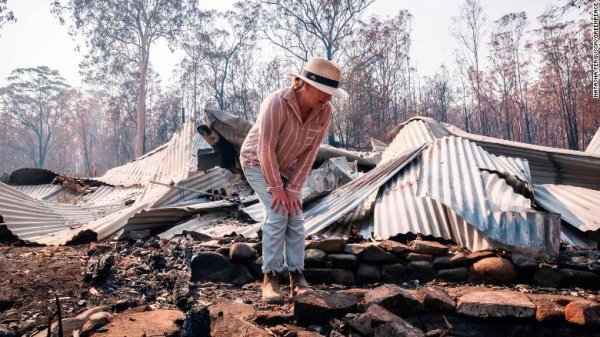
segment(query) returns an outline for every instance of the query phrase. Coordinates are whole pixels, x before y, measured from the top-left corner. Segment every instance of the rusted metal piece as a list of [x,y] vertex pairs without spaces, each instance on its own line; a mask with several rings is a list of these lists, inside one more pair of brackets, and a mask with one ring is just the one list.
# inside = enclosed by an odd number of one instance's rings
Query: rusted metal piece
[[55,294],[55,297],[57,309],[58,331],[57,337],[64,337],[63,335],[62,316],[60,302],[57,294]]

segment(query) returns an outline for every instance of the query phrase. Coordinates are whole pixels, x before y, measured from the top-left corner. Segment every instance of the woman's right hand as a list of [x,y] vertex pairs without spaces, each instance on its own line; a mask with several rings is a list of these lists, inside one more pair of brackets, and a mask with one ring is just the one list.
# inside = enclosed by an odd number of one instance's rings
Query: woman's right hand
[[288,215],[290,210],[289,200],[285,191],[282,187],[281,189],[275,189],[271,191],[272,198],[272,202],[271,207],[275,212],[276,213],[278,213],[280,209],[282,210],[283,214]]

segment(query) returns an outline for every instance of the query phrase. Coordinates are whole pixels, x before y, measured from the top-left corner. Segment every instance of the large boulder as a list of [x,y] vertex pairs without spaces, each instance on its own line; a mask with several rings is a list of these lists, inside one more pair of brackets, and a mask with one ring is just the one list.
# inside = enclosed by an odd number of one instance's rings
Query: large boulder
[[460,268],[445,269],[441,269],[437,271],[436,275],[436,279],[441,280],[453,282],[460,282],[468,280],[468,271],[467,267],[458,267]]
[[428,312],[447,311],[454,311],[456,306],[455,300],[442,289],[438,287],[426,287],[419,292],[417,296],[421,303],[424,310]]
[[446,255],[449,250],[447,246],[435,241],[413,240],[409,246],[412,251],[417,253],[433,255],[434,256],[439,256]]
[[362,253],[361,256],[362,261],[369,263],[376,264],[381,264],[392,263],[396,261],[395,256],[387,252],[380,247],[373,245],[369,245],[371,246],[366,247]]
[[186,317],[182,312],[175,310],[158,309],[160,310],[140,312],[129,312],[114,317],[113,321],[104,327],[101,332],[95,332],[90,336],[99,337],[111,337],[134,336],[170,336],[180,333],[180,328],[176,322]]
[[264,330],[253,324],[244,320],[238,318],[232,317],[218,317],[211,320],[210,330],[211,332],[211,336],[242,336],[265,337],[271,337],[271,335]]
[[384,240],[378,245],[384,250],[393,254],[399,254],[410,249],[408,246],[399,242],[391,240]]
[[461,253],[456,253],[458,254],[453,254],[435,257],[432,264],[435,269],[451,269],[461,267],[468,265],[469,261],[465,255]]
[[513,264],[507,259],[499,257],[489,257],[480,260],[473,264],[470,270],[471,275],[476,278],[482,280],[487,283],[496,284],[504,284],[509,283],[515,280],[517,276],[517,272]]
[[417,279],[421,281],[426,282],[430,281],[434,279],[436,274],[434,268],[429,262],[425,261],[415,261],[410,263],[406,266],[406,270],[411,280]]
[[575,301],[568,304],[565,308],[565,318],[568,322],[580,325],[592,326],[596,325],[600,325],[600,304],[594,302],[588,301]]
[[333,318],[341,318],[347,314],[356,310],[358,303],[358,296],[339,293],[331,294],[311,295],[298,299],[294,303],[294,316],[299,325],[307,326],[313,324],[324,324]]
[[405,269],[403,265],[399,263],[384,265],[381,268],[381,280],[387,283],[402,284],[407,278],[407,274]]
[[563,276],[562,285],[566,287],[578,287],[590,289],[600,289],[600,276],[592,272],[568,268],[560,269],[560,272]]
[[369,284],[379,282],[381,277],[381,272],[379,266],[370,264],[362,263],[358,267],[356,273],[356,279],[357,283],[362,284]]
[[310,241],[306,247],[308,249],[319,249],[324,251],[328,253],[338,253],[343,251],[346,243],[344,239],[340,237],[334,237],[318,241]]
[[528,298],[527,296],[519,292],[511,291],[480,291],[465,294],[459,298],[457,306],[457,312],[465,315],[484,318],[491,317],[505,317],[528,318],[534,318],[536,307]]
[[409,291],[392,284],[386,284],[371,290],[365,294],[364,300],[366,305],[376,304],[388,310],[394,314],[400,316],[416,313],[421,306],[420,301],[411,293]]
[[246,319],[244,320],[252,319],[256,314],[256,309],[251,305],[240,302],[230,301],[225,301],[208,307],[209,312],[211,317],[214,318],[221,317]]
[[358,257],[352,254],[330,254],[327,258],[332,264],[333,268],[348,269],[355,269],[358,265]]
[[246,263],[250,261],[255,257],[257,253],[255,249],[250,246],[249,244],[240,242],[236,242],[230,247],[229,256],[230,260],[235,263]]
[[223,282],[229,282],[234,273],[234,268],[229,259],[221,254],[213,252],[200,252],[192,258],[190,265],[192,273],[191,274],[191,281],[196,282],[200,281]]
[[317,268],[324,267],[326,262],[327,255],[326,252],[320,249],[314,249],[310,248],[312,249],[306,249],[304,255],[305,253],[305,266],[308,268]]

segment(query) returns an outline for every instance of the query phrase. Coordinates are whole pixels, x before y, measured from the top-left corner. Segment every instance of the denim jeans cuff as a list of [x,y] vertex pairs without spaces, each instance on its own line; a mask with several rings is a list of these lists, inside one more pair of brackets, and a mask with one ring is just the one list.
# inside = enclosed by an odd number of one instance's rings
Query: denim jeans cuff
[[262,272],[265,274],[270,273],[274,271],[278,273],[281,273],[287,270],[288,269],[287,266],[283,265],[282,265],[278,267],[262,267]]

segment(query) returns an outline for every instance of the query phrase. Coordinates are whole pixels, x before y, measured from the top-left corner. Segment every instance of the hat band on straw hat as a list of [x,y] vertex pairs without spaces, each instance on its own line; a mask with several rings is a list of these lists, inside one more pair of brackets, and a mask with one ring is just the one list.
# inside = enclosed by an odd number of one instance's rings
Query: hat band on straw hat
[[338,88],[339,84],[339,81],[336,81],[326,77],[321,76],[312,72],[303,69],[302,74],[302,76],[306,78],[321,84],[334,88]]

